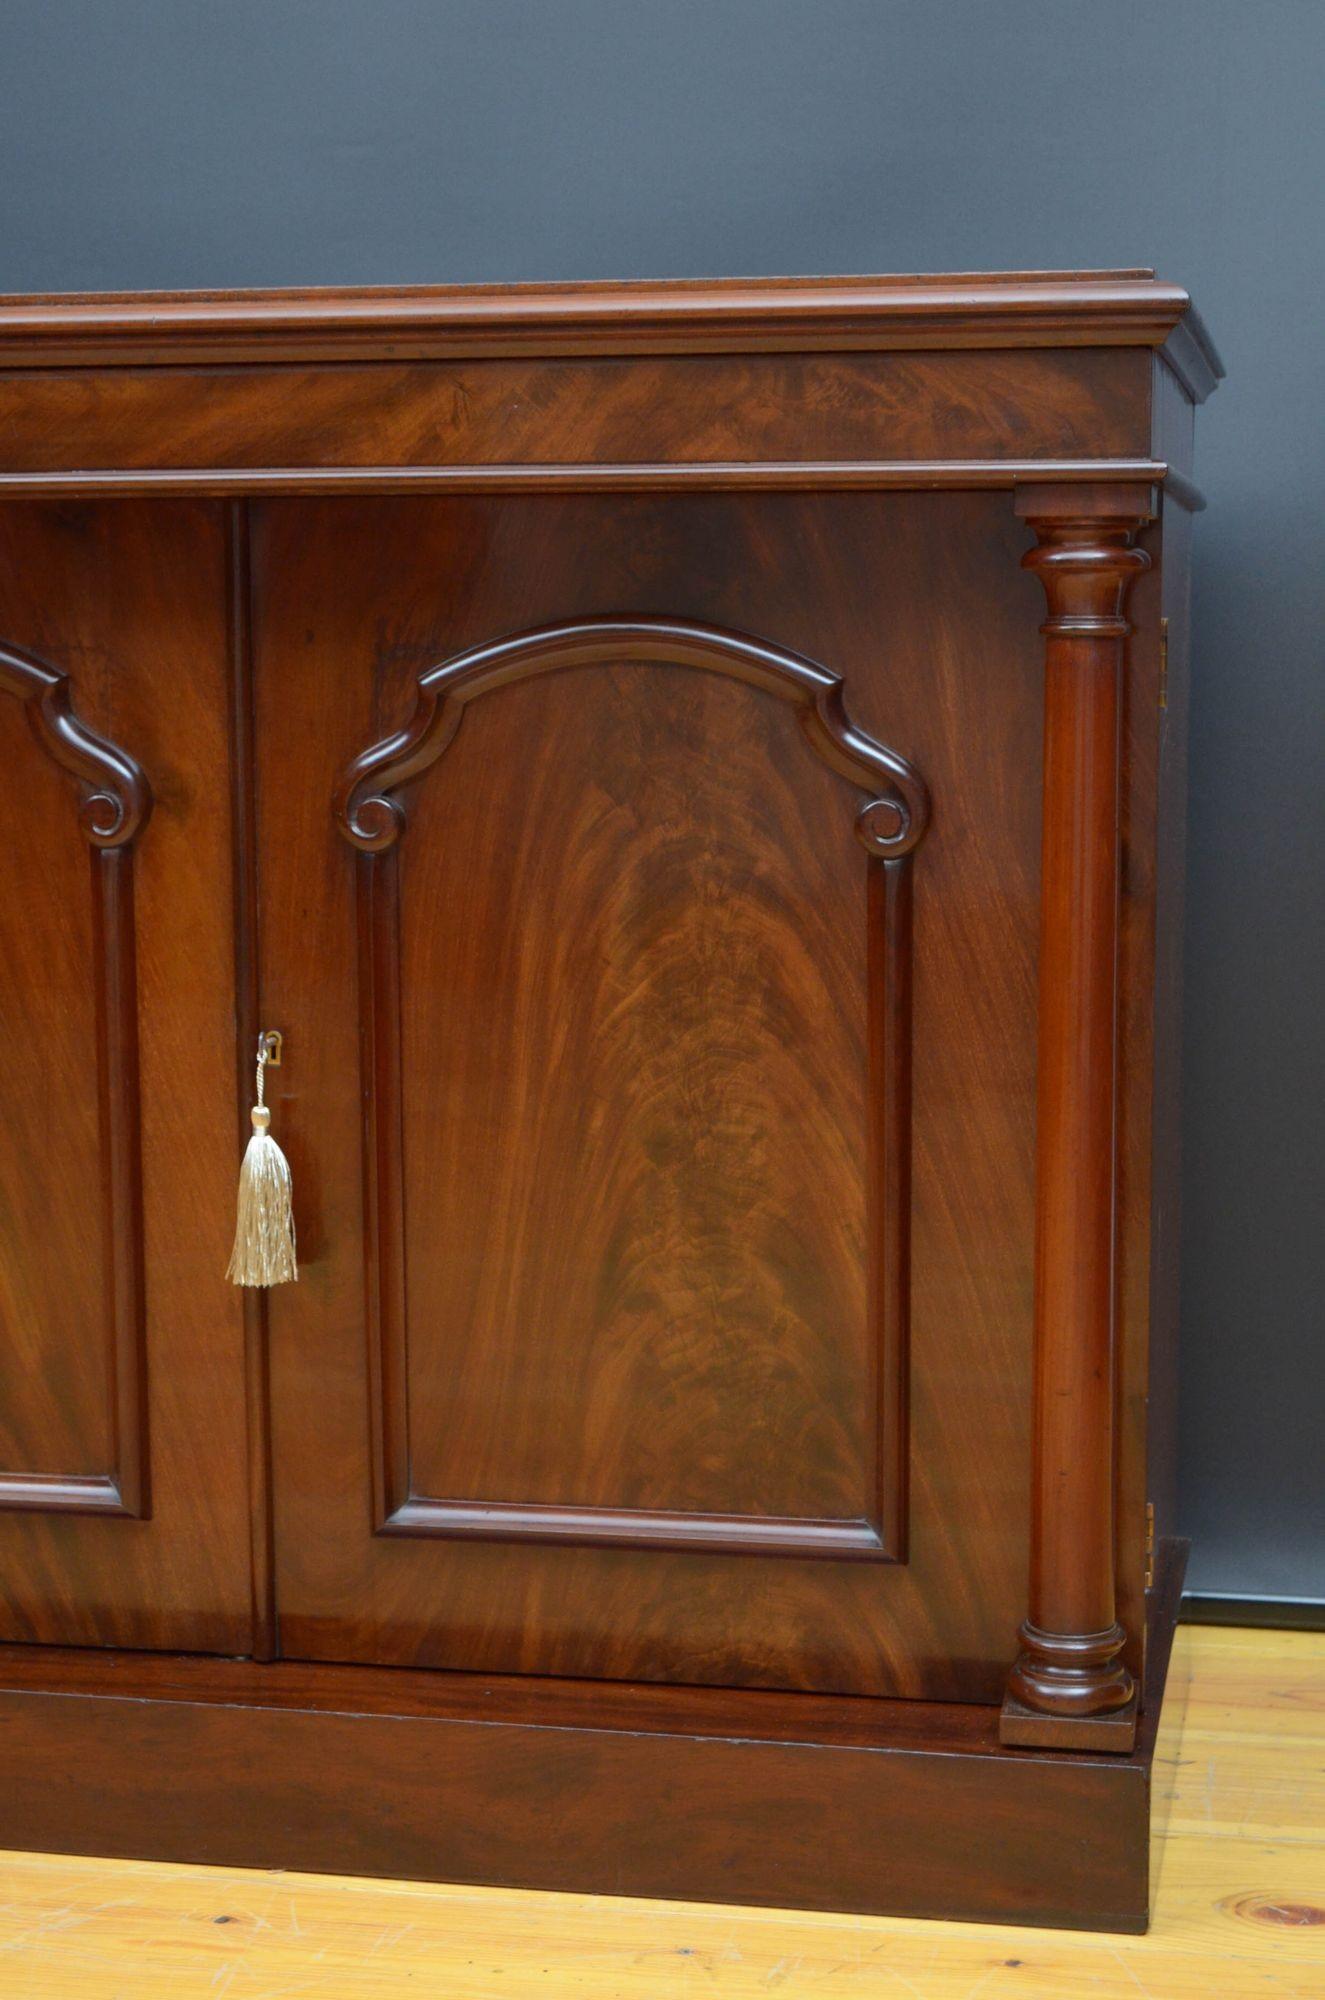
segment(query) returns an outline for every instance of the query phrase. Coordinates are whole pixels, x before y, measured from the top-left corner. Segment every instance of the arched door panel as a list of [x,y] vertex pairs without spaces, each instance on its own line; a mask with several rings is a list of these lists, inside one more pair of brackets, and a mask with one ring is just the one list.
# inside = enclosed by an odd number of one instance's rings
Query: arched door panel
[[[356,760],[337,799],[340,830],[357,850],[366,1135],[366,1282],[378,1533],[734,1554],[897,1560],[904,1553],[909,866],[928,808],[918,774],[852,726],[837,679],[815,664],[717,629],[660,620],[596,620],[523,634],[423,673],[410,722]],[[539,746],[531,765],[510,749],[511,731]]]

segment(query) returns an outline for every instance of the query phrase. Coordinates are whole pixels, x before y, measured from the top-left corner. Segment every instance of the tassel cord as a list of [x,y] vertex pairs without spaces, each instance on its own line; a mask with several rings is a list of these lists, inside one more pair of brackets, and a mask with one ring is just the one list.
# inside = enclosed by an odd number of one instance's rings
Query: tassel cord
[[259,1045],[256,1068],[256,1101],[251,1112],[252,1132],[240,1169],[235,1238],[226,1275],[237,1286],[268,1287],[297,1279],[296,1237],[292,1209],[292,1183],[288,1160],[270,1133],[271,1112],[265,1103],[265,1069],[268,1057],[265,1040]]

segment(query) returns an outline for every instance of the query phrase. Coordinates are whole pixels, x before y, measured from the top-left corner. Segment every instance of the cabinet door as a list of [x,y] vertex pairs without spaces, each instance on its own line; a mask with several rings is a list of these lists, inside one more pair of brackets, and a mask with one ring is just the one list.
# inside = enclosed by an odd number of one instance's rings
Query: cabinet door
[[223,519],[215,509],[120,503],[103,506],[12,505],[0,515],[0,1104],[0,1636],[13,1640],[245,1651],[251,1633],[242,1338],[236,1301],[221,1277],[234,1188],[234,1053]]
[[[263,1008],[287,1043],[272,1102],[295,1174],[301,1280],[270,1295],[279,1603],[285,1653],[479,1669],[842,1689],[993,1695],[1010,1640],[1024,1554],[1001,1529],[934,1515],[1011,1466],[977,1314],[929,1348],[924,1418],[963,1375],[991,1407],[960,1466],[939,1443],[927,1463],[924,1568],[909,1561],[907,1387],[912,892],[925,893],[924,786],[893,752],[910,750],[919,673],[903,642],[893,739],[886,677],[869,687],[872,734],[834,675],[833,640],[859,664],[870,627],[838,606],[824,621],[823,667],[789,656],[784,562],[819,540],[813,521],[720,504],[281,500],[254,510]],[[738,625],[761,643],[743,648],[720,635]]]

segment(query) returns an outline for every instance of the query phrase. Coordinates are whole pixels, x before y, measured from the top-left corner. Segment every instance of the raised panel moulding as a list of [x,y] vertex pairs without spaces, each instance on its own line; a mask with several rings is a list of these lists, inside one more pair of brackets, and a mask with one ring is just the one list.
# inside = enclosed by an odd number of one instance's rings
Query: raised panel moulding
[[[359,755],[342,778],[332,808],[342,836],[359,852],[358,901],[362,1081],[365,1105],[365,1299],[369,1349],[375,1519],[380,1534],[894,1561],[905,1560],[910,1076],[911,857],[929,822],[928,787],[910,762],[859,730],[846,708],[842,680],[822,666],[754,639],[705,626],[661,619],[596,619],[535,629],[468,651],[419,675],[413,714],[401,729]],[[404,1233],[398,844],[407,822],[402,790],[428,773],[455,738],[468,703],[486,692],[561,668],[644,663],[719,673],[774,695],[793,708],[809,745],[826,766],[868,795],[856,813],[854,829],[869,858],[869,990],[871,1293],[876,1376],[874,1488],[869,1509],[859,1517],[830,1520],[514,1503],[425,1495],[413,1491],[408,1423],[408,1311]]]
[[112,1465],[102,1475],[37,1473],[0,1469],[0,1509],[106,1514],[144,1518],[150,1513],[145,1366],[145,1326],[135,934],[133,895],[133,843],[146,822],[153,802],[146,775],[129,755],[78,719],[68,675],[26,652],[0,645],[0,689],[22,701],[38,745],[79,787],[78,824],[89,845],[97,1007],[102,1232],[109,1388],[114,1449]]

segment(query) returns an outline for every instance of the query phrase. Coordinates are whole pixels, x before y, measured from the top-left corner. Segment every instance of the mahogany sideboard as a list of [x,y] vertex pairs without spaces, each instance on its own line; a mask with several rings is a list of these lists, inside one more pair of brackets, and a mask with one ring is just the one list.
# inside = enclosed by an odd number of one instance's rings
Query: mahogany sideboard
[[[1181,1569],[1172,1503],[1178,1001],[1193,413],[1221,370],[1184,291],[1140,271],[839,280],[8,298],[0,310],[0,1796],[0,1846],[1135,1930],[1147,1917],[1149,1771]],[[267,1098],[293,1176],[298,1282],[239,1290],[224,1277],[259,1034],[283,1037]]]

